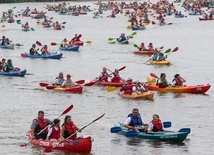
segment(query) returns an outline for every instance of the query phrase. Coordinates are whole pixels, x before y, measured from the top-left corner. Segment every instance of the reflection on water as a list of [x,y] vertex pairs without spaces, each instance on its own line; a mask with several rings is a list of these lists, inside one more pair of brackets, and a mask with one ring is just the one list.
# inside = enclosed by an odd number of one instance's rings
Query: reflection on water
[[142,139],[138,138],[129,138],[127,141],[127,145],[139,146],[142,141]]

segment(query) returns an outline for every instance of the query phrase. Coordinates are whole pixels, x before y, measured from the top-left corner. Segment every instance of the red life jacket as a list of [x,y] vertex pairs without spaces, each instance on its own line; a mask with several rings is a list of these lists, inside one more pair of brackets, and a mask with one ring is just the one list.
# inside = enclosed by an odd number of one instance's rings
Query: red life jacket
[[175,80],[176,82],[175,86],[176,85],[177,86],[181,86],[183,83],[183,82],[179,77],[179,79],[174,79],[173,82]]
[[[66,128],[64,135],[65,133],[65,138],[66,138],[76,132],[76,127],[74,123],[73,122],[72,120],[70,124],[65,123],[67,124],[64,124],[65,130]],[[75,135],[70,138],[70,139],[75,140],[76,138],[76,133]]]
[[112,82],[120,82],[120,76],[119,75],[115,75],[112,79]]
[[162,128],[162,121],[160,120],[156,121],[152,120],[152,122],[151,122],[154,126],[152,131],[157,132],[163,131]]
[[[41,119],[36,118],[35,120],[36,120],[38,124],[35,130],[35,133],[38,133],[45,128],[48,124],[47,123],[47,119],[45,118],[41,120]],[[48,131],[46,130],[45,130],[46,132]]]
[[60,126],[57,131],[54,127],[53,125],[52,130],[52,135],[51,133],[50,138],[59,139],[60,137]]
[[133,85],[132,83],[130,84],[126,84],[125,87],[126,88],[124,92],[124,94],[131,94],[132,93],[132,89]]
[[[103,81],[108,82],[108,73],[104,73],[102,72],[100,80]],[[104,77],[105,77],[105,78],[104,79]]]

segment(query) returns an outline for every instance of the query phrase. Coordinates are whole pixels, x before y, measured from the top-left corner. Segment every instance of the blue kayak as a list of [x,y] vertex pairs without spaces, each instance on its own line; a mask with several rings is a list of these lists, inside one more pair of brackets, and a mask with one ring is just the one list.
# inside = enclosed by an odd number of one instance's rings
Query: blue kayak
[[184,15],[182,14],[178,15],[175,15],[175,18],[184,18]]
[[61,50],[70,51],[78,51],[79,50],[79,46],[75,45],[71,46],[73,47],[61,47],[60,45],[59,49]]
[[31,55],[28,53],[21,53],[21,56],[24,57],[35,58],[50,59],[60,59],[61,58],[63,54],[61,53],[52,54],[46,55]]
[[15,76],[24,77],[27,71],[25,69],[21,71],[5,72],[0,72],[0,75],[9,76]]
[[132,27],[132,30],[145,30],[146,28],[147,27],[142,27],[138,26],[136,27]]
[[45,15],[37,15],[33,18],[38,19],[42,19],[46,17]]
[[14,49],[14,44],[9,44],[11,45],[0,45],[0,48],[7,49]]

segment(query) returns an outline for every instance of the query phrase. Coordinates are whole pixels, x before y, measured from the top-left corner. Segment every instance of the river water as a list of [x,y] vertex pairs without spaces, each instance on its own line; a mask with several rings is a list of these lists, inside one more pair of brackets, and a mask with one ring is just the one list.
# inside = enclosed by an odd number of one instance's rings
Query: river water
[[[162,93],[155,92],[154,101],[123,99],[117,95],[117,91],[107,93],[106,88],[94,86],[90,87],[84,87],[84,94],[78,94],[62,93],[45,90],[39,86],[39,82],[52,82],[61,70],[65,74],[70,73],[74,80],[84,79],[87,82],[95,78],[104,66],[112,70],[126,66],[126,69],[120,72],[121,76],[126,79],[131,76],[134,80],[145,81],[151,72],[158,75],[163,72],[167,73],[167,78],[170,82],[176,73],[178,73],[187,80],[186,85],[209,84],[214,85],[213,58],[214,58],[213,45],[213,36],[214,34],[212,21],[199,21],[197,16],[189,16],[184,12],[187,18],[181,19],[176,19],[172,16],[166,18],[167,23],[171,22],[174,24],[166,26],[149,25],[145,31],[138,31],[136,36],[131,40],[129,45],[121,45],[117,44],[113,45],[108,44],[108,37],[117,37],[123,32],[129,35],[133,31],[125,29],[129,24],[126,17],[119,15],[114,19],[105,17],[111,13],[104,11],[103,18],[97,19],[92,18],[93,14],[91,13],[77,17],[71,16],[61,16],[54,12],[47,12],[47,16],[53,17],[53,21],[66,22],[64,30],[58,31],[50,29],[45,29],[41,26],[36,24],[36,20],[26,17],[18,17],[16,20],[20,19],[22,23],[29,22],[30,27],[34,28],[36,31],[25,32],[21,31],[21,26],[15,23],[11,24],[6,23],[1,24],[0,28],[1,35],[8,37],[15,43],[20,43],[25,45],[14,50],[6,50],[0,49],[0,58],[12,59],[14,65],[27,70],[27,72],[34,75],[27,75],[23,78],[15,77],[0,77],[1,91],[0,95],[1,105],[0,111],[1,115],[0,120],[0,153],[5,155],[42,154],[42,150],[32,146],[20,147],[19,145],[28,141],[25,133],[29,130],[32,120],[36,117],[39,110],[44,110],[47,118],[53,119],[59,116],[69,105],[73,104],[74,108],[68,113],[73,117],[74,122],[80,127],[85,126],[96,118],[105,113],[105,116],[82,131],[81,135],[85,136],[90,135],[94,138],[91,154],[95,155],[106,154],[104,155],[151,154],[159,155],[182,154],[189,154],[193,155],[198,154],[208,155],[213,154],[214,140],[213,133],[214,99],[213,95],[214,91],[212,87],[205,95]],[[120,135],[110,133],[110,128],[118,122],[123,122],[133,108],[138,108],[142,116],[146,122],[150,122],[154,113],[158,113],[163,121],[171,121],[172,123],[170,130],[178,130],[184,127],[188,127],[192,130],[187,139],[181,144],[176,144],[136,139],[130,139]],[[51,52],[58,52],[58,46],[50,46],[51,42],[60,43],[63,38],[71,38],[75,33],[82,34],[82,41],[92,40],[91,46],[86,44],[77,52],[63,52],[63,58],[60,60],[46,60],[22,58],[20,54],[28,51],[32,44],[39,40],[42,44],[47,44]],[[169,55],[168,59],[173,64],[169,66],[157,66],[142,64],[150,57],[134,55],[131,51],[135,50],[133,44],[139,44],[143,42],[147,45],[151,42],[157,47],[164,46],[164,50],[171,48],[179,47],[178,51]],[[16,6],[15,13],[28,6],[32,9],[45,10],[45,3],[22,3],[20,4],[1,4],[0,7],[1,12]],[[96,7],[93,2],[70,2],[71,4],[90,5],[92,9]],[[74,154],[58,151],[54,151],[48,154],[60,155]],[[178,10],[184,9],[175,4]],[[63,115],[60,120],[63,121],[64,117]],[[1,27],[4,24],[4,28]]]

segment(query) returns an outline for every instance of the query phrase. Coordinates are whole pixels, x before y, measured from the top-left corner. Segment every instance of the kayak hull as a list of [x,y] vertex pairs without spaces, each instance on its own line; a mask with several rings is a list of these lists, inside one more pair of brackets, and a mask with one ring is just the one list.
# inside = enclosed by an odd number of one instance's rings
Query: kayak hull
[[14,44],[10,44],[12,45],[0,45],[0,48],[7,49],[14,49]]
[[65,48],[60,46],[59,48],[60,50],[69,51],[78,51],[79,50],[79,46],[75,45],[71,47],[65,47]]
[[129,44],[129,41],[127,40],[123,41],[117,43],[121,44]]
[[139,94],[135,93],[129,94],[124,94],[124,92],[119,91],[118,94],[119,95],[124,98],[137,99],[138,99],[153,100],[154,94],[154,92],[144,92]]
[[132,53],[136,54],[141,55],[151,55],[155,52],[151,51],[135,51]]
[[148,90],[158,91],[163,92],[167,92],[182,93],[188,93],[199,94],[203,94],[209,90],[211,86],[212,85],[207,84],[209,85],[204,85],[188,86],[182,86],[174,87],[170,86],[165,88],[159,88],[158,86],[154,85],[148,85]]
[[60,59],[61,58],[63,54],[62,53],[56,54],[42,55],[31,55],[27,53],[21,53],[21,56],[27,58],[35,58],[50,59]]
[[81,94],[83,91],[83,87],[79,86],[65,87],[66,88],[62,87],[58,87],[58,86],[52,90],[57,91],[59,91],[73,93],[77,93]]
[[21,71],[6,72],[0,72],[0,75],[9,76],[15,76],[24,77],[27,71],[28,70],[23,70]]
[[132,27],[132,30],[145,30],[147,28],[145,27]]
[[28,28],[21,28],[23,29],[21,30],[26,32],[31,30]]
[[207,18],[209,19],[203,18],[199,18],[200,21],[207,21],[214,20],[214,18]]
[[163,61],[154,61],[152,60],[148,62],[153,65],[170,65],[170,61],[165,60]]
[[89,136],[85,138],[81,138],[74,140],[67,140],[58,145],[58,142],[54,141],[47,141],[35,139],[32,139],[32,136],[29,130],[28,133],[28,137],[31,144],[36,146],[45,148],[46,149],[61,150],[73,152],[80,153],[89,153],[91,152],[92,144],[93,139]]

